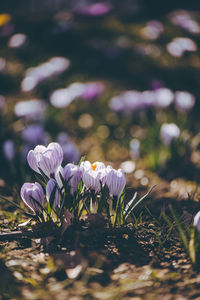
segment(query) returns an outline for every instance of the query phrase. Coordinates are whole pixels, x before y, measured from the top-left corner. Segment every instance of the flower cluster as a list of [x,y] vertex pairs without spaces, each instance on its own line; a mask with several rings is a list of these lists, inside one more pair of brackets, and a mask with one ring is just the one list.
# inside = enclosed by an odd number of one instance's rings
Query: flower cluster
[[[21,197],[24,202],[35,214],[38,220],[42,221],[49,218],[54,214],[61,219],[65,208],[75,217],[80,218],[83,213],[102,213],[106,212],[110,219],[114,214],[113,210],[118,209],[123,197],[123,191],[125,187],[126,181],[125,175],[121,169],[116,170],[109,166],[106,167],[102,162],[96,162],[92,164],[88,161],[82,161],[79,166],[68,162],[64,167],[61,165],[63,160],[63,151],[61,147],[58,143],[50,143],[47,147],[40,145],[36,146],[34,150],[30,150],[27,157],[28,164],[36,173],[39,182],[31,183],[24,183],[21,189]],[[115,225],[119,222],[115,215]]]
[[174,94],[172,90],[161,86],[157,88],[157,87],[152,90],[146,90],[142,92],[137,90],[131,90],[122,92],[121,94],[111,98],[109,105],[112,110],[118,113],[123,113],[127,115],[141,111],[145,111],[149,109],[163,109],[167,108],[173,104],[175,108],[178,112],[186,113],[194,107],[195,103],[195,96],[187,91],[176,91]]

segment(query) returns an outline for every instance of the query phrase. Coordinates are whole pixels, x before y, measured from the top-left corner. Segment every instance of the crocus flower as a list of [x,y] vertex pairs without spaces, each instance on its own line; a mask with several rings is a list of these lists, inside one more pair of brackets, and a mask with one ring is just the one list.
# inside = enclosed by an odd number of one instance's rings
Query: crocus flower
[[195,97],[191,93],[184,91],[177,91],[175,94],[175,106],[177,110],[177,111],[186,112],[192,109],[195,103]]
[[47,144],[49,140],[49,137],[45,131],[43,126],[41,125],[43,124],[33,124],[29,125],[23,130],[22,135],[24,141],[30,145],[34,145],[35,146],[39,144]]
[[67,58],[63,57],[53,57],[48,60],[48,61],[43,63],[38,66],[30,68],[26,70],[25,76],[21,84],[21,90],[25,92],[29,92],[33,90],[39,83],[51,77],[62,73],[68,69],[70,65],[70,61]]
[[173,56],[178,57],[179,57],[183,56],[186,51],[190,52],[194,52],[197,51],[197,46],[195,42],[192,39],[184,37],[177,37],[173,39],[172,40],[170,43],[168,43],[166,47],[168,52]]
[[173,24],[178,26],[181,28],[182,28],[190,33],[195,34],[199,34],[200,32],[200,27],[198,23],[194,18],[193,14],[190,12],[183,10],[178,10],[176,11],[175,11],[170,15],[170,19]]
[[69,136],[64,132],[60,132],[57,138],[57,141],[61,146],[63,150],[63,162],[66,163],[73,163],[77,164],[80,159],[80,153],[77,147],[74,142],[72,142]]
[[61,190],[62,186],[63,188],[63,183],[61,179],[61,175],[64,180],[63,175],[63,167],[61,166],[59,166],[55,173],[55,179],[57,183]]
[[48,182],[46,186],[46,197],[48,202],[50,201],[51,195],[55,188],[55,194],[53,203],[53,207],[55,208],[60,207],[60,193],[58,188],[57,185],[56,181],[52,178],[48,181]]
[[200,231],[200,211],[195,215],[193,225],[196,227],[197,231]]
[[92,164],[88,161],[86,161],[81,163],[80,168],[82,171],[83,172],[82,177],[83,183],[85,184],[86,188],[95,191],[95,193],[98,193],[101,189],[101,184],[102,186],[105,184],[107,175],[106,169],[105,165],[101,162],[96,162]]
[[62,145],[63,153],[63,158],[64,162],[68,162],[77,163],[79,161],[80,157],[80,153],[75,144],[71,141],[70,141],[64,145]]
[[43,100],[39,99],[30,99],[32,100],[24,101],[17,102],[14,109],[16,117],[23,117],[29,120],[39,120],[43,119],[46,109],[47,105],[46,104]]
[[75,9],[75,13],[85,16],[93,17],[97,17],[102,16],[108,14],[111,9],[112,8],[110,4],[105,2],[99,2],[89,5],[81,5],[76,7]]
[[174,99],[174,95],[172,91],[170,89],[166,88],[162,87],[164,88],[160,88],[155,91],[154,90],[155,100],[155,106],[161,108],[166,108],[171,105]]
[[161,127],[160,133],[161,139],[164,145],[168,146],[173,141],[171,140],[176,140],[179,136],[180,135],[180,131],[179,127],[175,124],[173,123],[169,123],[171,124],[163,124]]
[[8,47],[11,48],[22,48],[27,42],[27,38],[26,34],[21,33],[17,33],[17,34],[12,35],[8,42]]
[[87,100],[89,101],[94,99],[98,97],[103,93],[104,89],[104,85],[100,82],[89,82],[85,84],[84,91],[82,95],[81,96],[82,99]]
[[109,166],[105,169],[107,169],[107,176],[106,185],[108,186],[109,190],[111,196],[117,196],[118,199],[121,195],[126,183],[126,180],[124,172],[120,169],[116,170],[114,169],[110,166]]
[[156,20],[151,20],[151,22],[150,20],[142,30],[141,32],[143,37],[146,39],[154,40],[158,38],[163,31],[164,30],[163,25],[162,23]]
[[77,82],[75,82],[71,84],[66,88],[62,89],[58,89],[54,91],[53,92],[50,97],[50,101],[52,105],[58,108],[61,108],[66,107],[73,101],[82,95],[85,89],[85,85],[83,83]]
[[[36,183],[24,183],[21,189],[21,197],[24,203],[34,212],[38,213],[42,213],[42,209],[41,207],[44,203],[45,198],[44,197],[44,192],[42,187],[39,183],[35,182]],[[33,200],[35,199],[36,201]]]
[[68,163],[63,169],[62,174],[65,181],[68,181],[68,185],[70,186],[70,192],[72,196],[76,191],[77,191],[79,182],[80,182],[82,176],[82,172],[80,168],[78,166],[71,163]]
[[15,153],[15,146],[13,141],[11,140],[6,140],[3,144],[3,151],[6,158],[10,161],[12,161],[14,159]]
[[139,158],[140,154],[140,141],[137,139],[132,139],[130,142],[130,149],[129,151],[132,158]]
[[56,171],[61,164],[63,159],[63,151],[61,147],[58,143],[50,143],[47,147],[40,145],[36,146],[33,150],[29,151],[27,158],[29,165],[32,169],[38,173],[41,173],[39,169],[41,169],[44,173],[46,176],[50,177],[55,174]]

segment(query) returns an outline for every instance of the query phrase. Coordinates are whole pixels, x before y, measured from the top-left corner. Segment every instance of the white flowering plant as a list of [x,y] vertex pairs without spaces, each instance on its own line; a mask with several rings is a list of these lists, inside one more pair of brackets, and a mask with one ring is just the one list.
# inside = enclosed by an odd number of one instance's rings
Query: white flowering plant
[[200,269],[200,211],[194,216],[193,227],[190,234],[190,238],[188,248],[190,258],[195,269]]
[[[138,200],[136,192],[131,200],[127,201],[125,192],[126,178],[124,172],[120,169],[116,170],[110,166],[106,166],[101,162],[91,163],[82,159],[78,165],[69,163],[62,168],[63,154],[61,146],[57,143],[50,143],[47,148],[41,145],[36,146],[34,150],[30,150],[27,157],[28,164],[35,173],[37,182],[33,183],[24,183],[20,190],[21,198],[26,206],[31,210],[31,214],[24,210],[25,214],[40,223],[51,221],[62,226],[64,222],[70,225],[75,221],[79,221],[86,216],[99,216],[103,217],[104,223],[111,227],[117,227],[125,224],[128,218],[132,214],[134,209],[147,195]],[[18,204],[18,208],[22,209]]]
[[[174,210],[171,205],[169,207],[171,212],[172,218],[172,220],[164,214],[164,218],[166,222],[171,228],[172,229],[173,228],[178,232],[180,240],[184,246],[185,250],[191,261],[192,265],[194,269],[199,271],[200,269],[200,211],[193,217],[192,215],[188,214],[188,216],[177,217],[177,216]],[[193,224],[191,224],[192,219],[193,220]]]

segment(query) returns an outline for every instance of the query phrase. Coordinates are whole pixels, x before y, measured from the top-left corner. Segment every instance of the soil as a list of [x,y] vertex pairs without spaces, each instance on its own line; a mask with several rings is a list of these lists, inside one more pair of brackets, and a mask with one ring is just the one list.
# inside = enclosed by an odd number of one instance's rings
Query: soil
[[[138,215],[137,222],[131,222],[126,226],[114,229],[90,226],[84,222],[78,226],[69,227],[61,243],[56,242],[50,234],[45,238],[24,238],[7,242],[5,241],[0,242],[1,257],[0,264],[1,273],[0,288],[1,299],[78,299],[162,299],[200,299],[200,274],[193,269],[187,254],[180,240],[175,225],[170,233],[168,226],[161,216],[161,212],[165,206],[165,213],[170,219],[169,206],[165,203],[172,204],[174,210],[186,223],[191,221],[190,217],[191,200],[180,202],[162,198],[147,207],[143,207]],[[1,214],[2,232],[8,232],[8,216]],[[194,202],[191,209],[195,209]]]

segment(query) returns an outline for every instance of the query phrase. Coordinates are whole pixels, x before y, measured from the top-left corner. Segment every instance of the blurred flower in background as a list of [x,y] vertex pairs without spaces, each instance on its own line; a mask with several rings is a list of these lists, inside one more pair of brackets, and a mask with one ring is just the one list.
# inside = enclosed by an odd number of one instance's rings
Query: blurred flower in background
[[186,91],[176,91],[175,96],[175,109],[176,107],[177,111],[186,112],[192,109],[195,104],[195,96],[190,93]]
[[8,161],[12,161],[14,159],[15,155],[15,146],[13,140],[6,140],[3,144],[3,151],[4,155]]
[[6,66],[6,62],[4,58],[0,57],[0,72],[3,72],[4,71]]
[[30,100],[17,102],[14,109],[16,117],[23,117],[29,120],[39,120],[43,119],[47,106],[43,100],[37,99],[32,99]]
[[186,52],[194,52],[198,49],[196,44],[192,39],[184,37],[175,37],[177,38],[173,38],[171,42],[168,43],[166,47],[167,47],[167,51],[173,56],[178,57],[182,57],[185,53]]
[[42,124],[34,124],[26,126],[22,133],[22,137],[24,141],[25,142],[31,146],[35,146],[38,144],[47,145],[49,142],[49,135],[46,133]]
[[179,139],[178,138],[180,134],[180,130],[179,127],[175,124],[174,123],[166,124],[166,123],[161,126],[160,133],[161,139],[164,145],[169,146],[173,140]]
[[132,139],[130,142],[130,148],[129,150],[131,158],[136,159],[138,159],[140,156],[140,141],[137,139]]
[[25,76],[21,84],[21,88],[23,92],[29,92],[33,90],[38,84],[47,79],[53,76],[55,76],[62,73],[68,69],[70,65],[70,60],[64,57],[52,57],[45,63],[38,65],[40,66],[30,68],[26,71]]
[[112,7],[111,4],[110,4],[106,2],[96,2],[96,3],[88,5],[86,4],[77,5],[74,10],[75,13],[83,16],[96,17],[102,16],[108,14],[110,11]]
[[78,149],[75,144],[71,141],[70,137],[64,132],[60,132],[58,136],[57,137],[57,141],[61,146],[63,150],[63,162],[66,163],[78,163],[80,159],[80,153]]
[[199,34],[200,32],[200,27],[198,23],[194,18],[194,16],[192,16],[192,13],[184,10],[177,10],[179,11],[174,11],[174,12],[170,14],[170,19],[173,24],[176,25],[181,28],[189,32],[190,33],[195,34]]
[[2,95],[0,95],[0,110],[4,110],[3,109],[5,106],[6,101],[4,96]]
[[174,99],[174,97],[173,93],[170,89],[166,88],[158,88],[160,89],[156,89],[154,93],[155,97],[155,106],[159,108],[166,108],[172,104]]
[[146,39],[152,40],[156,40],[161,34],[164,30],[163,24],[160,22],[156,20],[152,20],[148,22],[144,28],[142,28],[141,34],[142,32],[142,37]]
[[84,84],[84,90],[82,94],[81,93],[81,98],[84,100],[90,101],[100,96],[104,91],[104,87],[103,83],[99,82],[89,82]]
[[27,38],[26,34],[20,33],[16,34],[13,34],[15,35],[11,36],[8,42],[8,47],[13,48],[20,48],[24,46],[25,46],[25,45],[27,42]]
[[99,82],[89,82],[87,83],[75,82],[71,84],[66,88],[55,90],[50,96],[50,102],[54,107],[59,108],[63,108],[68,106],[74,100],[79,98],[86,101],[90,101],[95,99],[99,97],[103,92],[104,91],[104,87],[103,83]]

